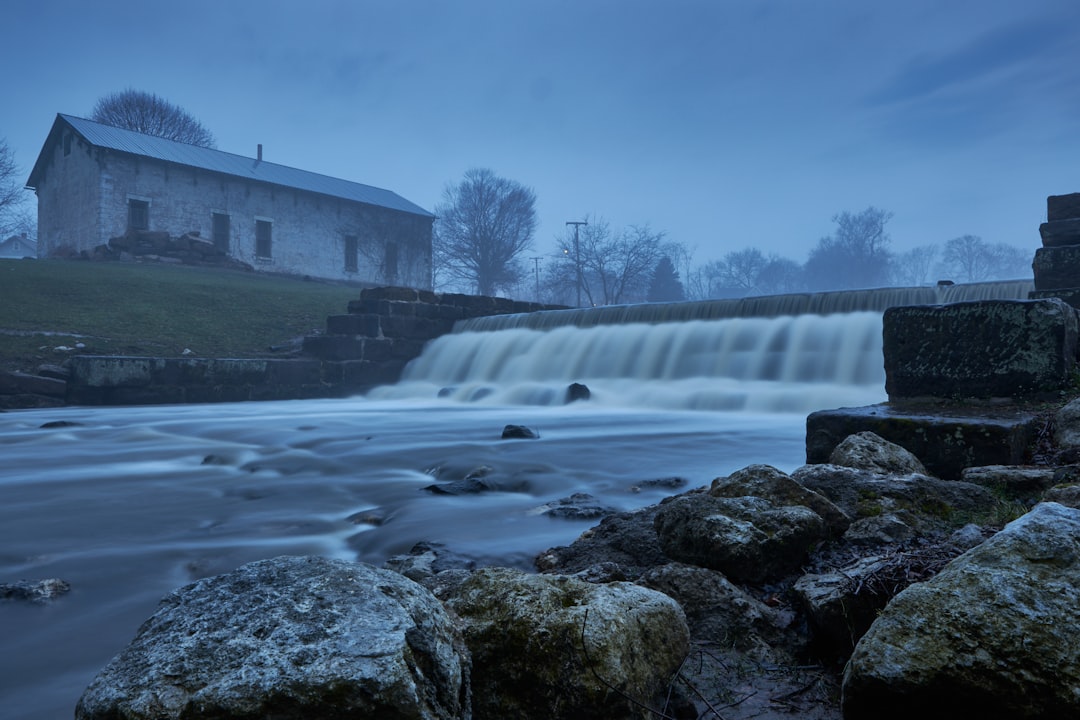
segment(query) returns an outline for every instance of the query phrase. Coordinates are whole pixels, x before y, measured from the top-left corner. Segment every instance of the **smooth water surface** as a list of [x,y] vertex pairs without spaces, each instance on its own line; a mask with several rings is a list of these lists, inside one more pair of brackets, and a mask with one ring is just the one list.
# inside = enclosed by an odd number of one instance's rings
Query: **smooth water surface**
[[[132,636],[166,592],[200,578],[224,572],[250,561],[285,554],[314,554],[379,563],[423,540],[438,541],[481,561],[530,568],[532,557],[550,546],[568,544],[593,522],[555,519],[534,512],[543,503],[583,491],[620,510],[655,503],[670,490],[635,491],[640,481],[680,475],[691,488],[751,463],[766,462],[789,471],[803,463],[805,414],[657,410],[583,403],[557,407],[461,404],[445,400],[350,400],[24,411],[0,413],[0,582],[58,577],[71,583],[72,592],[45,606],[10,601],[0,603],[0,714],[9,719],[68,718],[88,681]],[[482,466],[509,491],[468,496],[435,495],[422,488]],[[500,440],[501,429],[508,423],[525,424],[540,431],[540,440]],[[42,425],[59,419],[79,425],[42,430]]]

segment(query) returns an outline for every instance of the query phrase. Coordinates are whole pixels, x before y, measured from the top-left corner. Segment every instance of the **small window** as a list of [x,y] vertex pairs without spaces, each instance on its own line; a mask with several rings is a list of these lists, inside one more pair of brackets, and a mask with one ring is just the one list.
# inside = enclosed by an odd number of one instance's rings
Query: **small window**
[[212,239],[216,248],[224,252],[228,253],[230,245],[230,218],[228,214],[222,213],[212,213]]
[[358,269],[358,240],[357,236],[351,235],[345,235],[345,246],[344,250],[345,254],[344,260],[345,270],[348,272],[356,272]]
[[134,230],[144,231],[149,229],[149,202],[144,200],[128,199],[128,228]]
[[268,259],[272,257],[272,222],[265,220],[256,220],[256,257]]
[[71,151],[73,137],[72,133],[66,133],[64,136],[63,148],[63,152],[64,156],[70,155]]

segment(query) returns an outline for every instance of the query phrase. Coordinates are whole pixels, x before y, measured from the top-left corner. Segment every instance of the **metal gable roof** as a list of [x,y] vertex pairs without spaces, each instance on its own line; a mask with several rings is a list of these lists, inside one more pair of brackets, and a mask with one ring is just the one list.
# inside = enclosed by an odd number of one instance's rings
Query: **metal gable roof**
[[94,146],[223,174],[235,177],[287,187],[433,218],[432,213],[388,190],[289,167],[217,150],[165,139],[107,125],[60,113],[57,119],[62,119]]

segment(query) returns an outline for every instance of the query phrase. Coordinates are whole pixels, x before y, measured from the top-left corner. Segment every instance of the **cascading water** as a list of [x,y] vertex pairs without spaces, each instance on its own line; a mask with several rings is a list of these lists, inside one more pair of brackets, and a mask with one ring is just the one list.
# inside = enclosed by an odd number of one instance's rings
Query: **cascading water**
[[568,384],[578,381],[590,386],[593,403],[671,409],[802,412],[837,404],[864,404],[883,400],[883,373],[881,359],[881,314],[870,312],[828,316],[811,315],[642,324],[601,325],[584,328],[569,325],[546,330],[518,328],[494,332],[459,332],[436,339],[408,369],[401,384],[380,390],[380,397],[431,397],[437,394],[461,401],[501,404],[562,405]]
[[885,399],[881,349],[882,311],[891,306],[977,299],[1025,297],[1032,287],[1031,281],[916,288],[897,288],[689,303],[619,306],[480,318],[461,323],[454,333],[434,340],[407,369],[401,384],[374,392],[379,398],[432,397],[497,404],[554,405],[563,404],[568,383],[588,384],[595,404],[679,409],[805,413],[828,407],[871,404]]

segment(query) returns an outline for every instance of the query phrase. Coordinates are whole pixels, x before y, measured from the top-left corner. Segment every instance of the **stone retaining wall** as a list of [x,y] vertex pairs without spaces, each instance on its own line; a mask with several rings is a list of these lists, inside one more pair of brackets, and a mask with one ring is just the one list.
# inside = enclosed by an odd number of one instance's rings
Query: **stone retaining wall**
[[[68,382],[19,375],[18,382],[0,382],[0,397],[10,385],[10,407],[27,407],[45,404],[112,405],[224,402],[348,396],[397,381],[408,362],[420,355],[426,342],[449,332],[458,320],[488,315],[520,313],[562,308],[490,297],[426,291],[400,287],[385,287],[360,291],[360,299],[349,302],[347,314],[328,317],[326,333],[304,338],[301,356],[287,359],[266,358],[232,359],[78,356],[72,359]],[[39,386],[52,395],[30,402]]]

